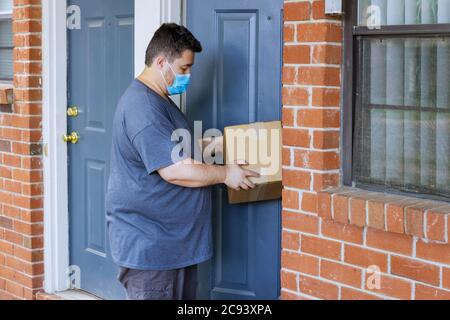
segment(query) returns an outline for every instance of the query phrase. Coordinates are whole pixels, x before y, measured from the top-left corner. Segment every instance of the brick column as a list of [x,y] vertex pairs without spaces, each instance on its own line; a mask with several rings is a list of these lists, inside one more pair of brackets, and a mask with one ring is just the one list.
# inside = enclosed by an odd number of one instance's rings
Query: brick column
[[42,142],[42,132],[41,128],[42,116],[41,41],[41,0],[14,0],[13,22],[14,42],[14,99],[13,104],[0,110],[0,265],[0,299],[34,299],[36,294],[43,286],[43,202]]
[[283,245],[281,278],[283,299],[297,299],[304,298],[308,292],[317,297],[332,299],[338,297],[337,287],[306,275],[319,276],[319,258],[301,253],[300,244],[313,247],[317,250],[330,250],[327,243],[320,238],[320,220],[317,213],[318,201],[317,192],[329,187],[338,186],[340,177],[340,122],[342,23],[340,18],[324,16],[324,0],[312,0],[308,1],[285,1],[284,12],[284,57],[283,80],[283,179],[284,183],[282,223],[283,231]]

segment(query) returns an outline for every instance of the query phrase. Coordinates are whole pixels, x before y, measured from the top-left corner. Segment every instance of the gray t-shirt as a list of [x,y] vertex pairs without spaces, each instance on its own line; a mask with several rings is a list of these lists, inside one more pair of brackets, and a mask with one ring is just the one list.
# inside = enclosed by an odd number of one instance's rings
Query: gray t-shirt
[[156,170],[173,165],[171,154],[173,149],[179,142],[172,140],[172,133],[179,128],[188,129],[193,137],[193,132],[185,116],[173,102],[168,102],[141,82],[135,79],[121,98],[114,118],[110,176],[106,198],[107,224],[113,260],[120,266],[140,270],[168,270],[181,268],[203,262],[210,259],[212,255],[211,188],[185,188],[171,184],[162,179]]

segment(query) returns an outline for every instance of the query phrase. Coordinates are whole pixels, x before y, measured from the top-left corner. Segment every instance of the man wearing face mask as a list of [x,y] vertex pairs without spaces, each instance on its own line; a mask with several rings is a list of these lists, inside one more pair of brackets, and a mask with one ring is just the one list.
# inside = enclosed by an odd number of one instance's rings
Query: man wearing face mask
[[106,199],[107,221],[112,257],[120,268],[118,279],[126,289],[128,300],[155,300],[159,299],[186,300],[195,300],[197,283],[197,265],[212,258],[211,190],[210,186],[223,183],[234,189],[247,189],[255,187],[249,179],[258,175],[238,165],[215,166],[197,162],[187,156],[174,163],[171,152],[179,142],[172,140],[172,134],[178,129],[192,130],[185,116],[171,100],[170,96],[184,93],[190,82],[191,69],[194,64],[195,54],[203,51],[200,42],[184,27],[174,24],[163,24],[155,34],[147,49],[145,70],[131,84],[119,102],[113,125],[113,138],[110,175]]

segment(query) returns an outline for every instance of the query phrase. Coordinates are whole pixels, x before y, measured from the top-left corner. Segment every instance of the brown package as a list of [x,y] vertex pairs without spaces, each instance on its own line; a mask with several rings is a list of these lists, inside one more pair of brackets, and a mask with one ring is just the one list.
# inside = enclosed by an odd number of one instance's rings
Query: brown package
[[260,122],[251,124],[226,127],[224,131],[224,149],[225,163],[230,164],[245,160],[249,165],[244,167],[250,170],[257,172],[261,175],[259,178],[249,178],[257,186],[250,190],[235,190],[228,187],[228,193],[229,203],[233,204],[253,202],[280,199],[282,192],[282,128],[280,120],[272,122]]

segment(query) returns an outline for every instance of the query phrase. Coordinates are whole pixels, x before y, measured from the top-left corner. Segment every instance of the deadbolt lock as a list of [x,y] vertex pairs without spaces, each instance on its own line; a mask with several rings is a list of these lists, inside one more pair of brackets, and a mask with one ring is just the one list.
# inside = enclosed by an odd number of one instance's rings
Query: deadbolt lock
[[73,106],[69,107],[67,111],[67,115],[70,117],[77,117],[79,115],[79,111],[77,107],[76,106]]

